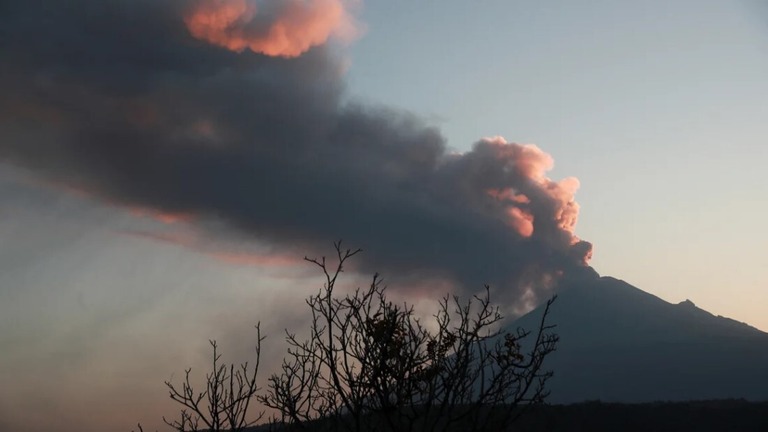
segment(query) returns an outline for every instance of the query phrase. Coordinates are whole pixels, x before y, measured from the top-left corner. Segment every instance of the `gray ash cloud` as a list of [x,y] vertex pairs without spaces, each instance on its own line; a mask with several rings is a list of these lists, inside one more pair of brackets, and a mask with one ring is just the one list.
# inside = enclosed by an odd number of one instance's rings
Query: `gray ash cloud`
[[343,60],[328,46],[315,46],[296,58],[274,57],[247,50],[237,52],[192,36],[184,21],[193,2],[182,0],[84,0],[54,1],[2,0],[0,8],[0,159],[31,169],[46,178],[112,202],[190,215],[202,221],[213,217],[248,238],[312,254],[325,252],[335,238],[365,249],[360,270],[415,278],[438,277],[453,280],[462,291],[473,292],[484,283],[492,284],[505,302],[514,303],[523,293],[584,269],[592,247],[572,234],[579,207],[573,201],[576,179],[556,183],[542,175],[552,165],[549,156],[534,147],[508,143],[499,138],[481,140],[467,153],[450,152],[441,133],[412,114],[381,107],[348,102],[343,76]]

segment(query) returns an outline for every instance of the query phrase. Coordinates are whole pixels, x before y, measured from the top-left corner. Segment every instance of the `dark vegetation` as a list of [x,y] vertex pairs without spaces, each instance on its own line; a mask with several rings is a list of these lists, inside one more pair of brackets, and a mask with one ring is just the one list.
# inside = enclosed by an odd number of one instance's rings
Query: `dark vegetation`
[[768,431],[768,402],[750,402],[743,400],[718,400],[712,401],[677,402],[660,402],[637,404],[604,403],[598,401],[567,405],[542,405],[532,408],[528,414],[515,424],[515,431],[531,432],[536,431],[567,432],[612,432],[616,431],[631,432],[663,431],[732,432],[748,431],[753,432]]
[[[709,432],[757,432],[768,431],[768,402],[750,402],[743,400],[717,400],[713,401],[679,402],[660,402],[637,404],[608,403],[595,401],[566,405],[538,405],[530,408],[527,413],[516,422],[512,429],[521,432],[649,432],[679,432],[686,431]],[[268,425],[247,429],[247,432],[265,432],[270,430]],[[324,430],[323,426],[317,424],[317,428],[310,426],[307,430]],[[458,427],[452,430],[463,430]]]
[[[532,407],[543,402],[547,394],[546,383],[553,373],[542,369],[543,359],[555,350],[558,338],[546,320],[553,299],[548,302],[534,332],[521,329],[510,332],[501,330],[503,317],[499,309],[491,303],[489,286],[481,294],[470,299],[448,296],[441,298],[431,323],[423,323],[409,304],[396,304],[386,298],[386,289],[379,275],[374,275],[369,286],[341,296],[337,291],[337,283],[346,263],[361,251],[346,249],[335,243],[335,262],[305,258],[320,269],[324,278],[323,288],[307,299],[311,322],[306,339],[286,330],[286,338],[289,348],[279,371],[268,378],[264,388],[256,387],[259,364],[221,365],[217,344],[213,341],[212,367],[203,386],[195,390],[188,368],[181,386],[166,381],[172,399],[183,406],[179,418],[164,421],[176,431],[244,431],[264,420],[268,412],[269,422],[252,430],[442,431],[447,430],[476,431],[506,430]],[[257,326],[257,356],[260,352],[262,338]]]

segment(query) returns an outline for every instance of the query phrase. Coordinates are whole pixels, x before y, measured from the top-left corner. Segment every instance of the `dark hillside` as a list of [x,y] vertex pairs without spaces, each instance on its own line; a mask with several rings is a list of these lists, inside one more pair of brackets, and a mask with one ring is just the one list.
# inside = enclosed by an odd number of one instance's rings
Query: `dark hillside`
[[[663,432],[681,432],[685,431],[708,432],[759,432],[768,431],[768,402],[756,403],[743,400],[723,400],[719,401],[676,402],[658,402],[642,404],[626,404],[591,402],[567,405],[542,405],[531,409],[514,424],[512,430],[520,432]],[[248,432],[258,432],[292,430],[288,428],[272,427],[266,425],[249,429]],[[304,431],[326,431],[335,429],[326,427],[317,422]],[[465,425],[454,429],[458,431],[467,430]]]
[[[710,314],[687,301],[674,305],[614,278],[603,277],[563,289],[552,308],[550,322],[556,325],[560,340],[557,351],[547,358],[545,365],[556,373],[549,383],[552,393],[549,401],[553,403],[572,403],[590,400],[631,403],[651,402],[660,400],[673,401],[729,399],[768,400],[768,334],[743,323]],[[540,316],[540,310],[535,310],[512,324],[534,329]]]
[[619,404],[592,402],[570,405],[541,406],[519,421],[515,430],[528,432],[538,431],[561,432],[609,432],[688,431],[707,432],[768,431],[768,403],[751,403],[741,400],[663,403],[631,404]]

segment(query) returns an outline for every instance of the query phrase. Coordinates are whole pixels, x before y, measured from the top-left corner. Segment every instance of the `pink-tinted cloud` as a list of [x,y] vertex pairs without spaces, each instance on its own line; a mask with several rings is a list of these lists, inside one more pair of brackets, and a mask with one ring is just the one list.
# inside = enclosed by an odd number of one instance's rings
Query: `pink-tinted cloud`
[[504,137],[498,136],[485,138],[482,140],[489,145],[497,148],[497,154],[500,159],[507,161],[518,172],[524,176],[536,181],[541,181],[546,179],[545,173],[553,168],[554,164],[553,158],[537,146],[532,144],[523,144],[509,143]]
[[490,189],[486,191],[488,195],[500,201],[510,201],[523,204],[526,204],[530,203],[530,199],[526,195],[516,192],[511,189],[499,190]]
[[311,48],[326,43],[331,36],[347,41],[357,35],[357,28],[342,0],[273,0],[268,3],[258,3],[253,0],[199,0],[185,18],[185,22],[190,33],[196,38],[238,52],[248,49],[255,52],[271,56],[286,57],[297,57]]
[[144,218],[149,218],[164,224],[172,224],[188,222],[192,221],[194,219],[192,215],[183,213],[166,212],[151,210],[146,208],[134,207],[128,207],[128,211],[134,216]]
[[[538,228],[547,227],[548,221],[553,221],[559,230],[569,236],[568,244],[575,245],[581,241],[574,233],[578,221],[579,205],[575,200],[575,195],[580,185],[578,178],[571,177],[558,181],[551,180],[546,174],[554,167],[553,158],[535,145],[511,143],[501,136],[482,139],[478,146],[488,152],[491,158],[502,164],[501,172],[513,172],[519,177],[510,179],[504,177],[495,188],[486,189],[485,194],[506,207],[507,222],[517,233],[526,238],[533,236]],[[591,244],[585,243],[578,248],[579,260],[585,264],[591,259]]]
[[518,207],[512,207],[508,209],[509,222],[508,222],[521,236],[527,238],[532,236],[534,229],[534,224],[533,226],[534,219],[533,215],[526,211]]
[[194,220],[195,216],[189,213],[166,211],[158,210],[145,207],[132,206],[112,199],[106,198],[86,187],[75,184],[55,182],[50,180],[30,177],[22,177],[22,181],[31,185],[59,191],[71,196],[84,199],[102,199],[112,206],[126,211],[134,217],[151,219],[164,224],[190,223]]

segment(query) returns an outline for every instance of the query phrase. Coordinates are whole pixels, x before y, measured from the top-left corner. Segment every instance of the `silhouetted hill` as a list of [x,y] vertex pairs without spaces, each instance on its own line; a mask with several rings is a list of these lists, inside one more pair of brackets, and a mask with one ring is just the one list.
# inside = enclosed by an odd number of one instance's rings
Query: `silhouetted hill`
[[[688,301],[677,304],[669,303],[617,279],[603,277],[585,279],[562,290],[552,309],[549,322],[558,325],[556,331],[561,337],[557,351],[548,358],[545,367],[556,372],[549,384],[551,403],[567,403],[595,400],[618,402],[678,401],[741,398],[752,400],[768,400],[768,334],[743,323],[710,314]],[[542,309],[537,309],[511,324],[531,329],[536,328]]]
[[[722,400],[718,401],[677,402],[633,404],[608,403],[596,401],[565,405],[542,405],[531,408],[516,422],[512,425],[512,430],[520,432],[647,432],[678,432],[685,431],[708,432],[749,432],[768,431],[768,402],[757,403],[740,400]],[[264,425],[247,429],[251,432],[289,431],[294,429],[287,427]],[[306,426],[306,431],[328,431],[321,422],[314,422]],[[464,431],[460,426],[451,430]]]
[[708,432],[747,432],[768,431],[768,403],[751,403],[741,400],[632,404],[621,404],[597,402],[591,402],[569,405],[540,406],[535,408],[514,425],[514,430],[522,432],[613,432],[617,431],[628,432],[678,432],[685,431]]

